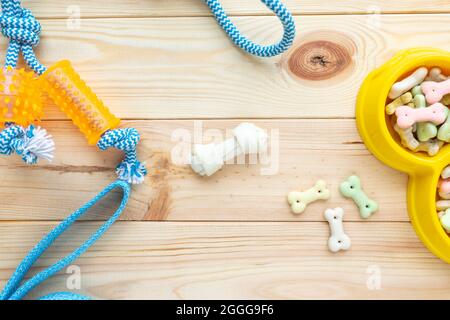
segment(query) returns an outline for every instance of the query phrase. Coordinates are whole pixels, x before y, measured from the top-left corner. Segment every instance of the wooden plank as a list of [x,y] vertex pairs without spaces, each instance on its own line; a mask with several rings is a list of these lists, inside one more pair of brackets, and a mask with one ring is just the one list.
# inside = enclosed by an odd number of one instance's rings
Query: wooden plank
[[[80,30],[68,30],[65,21],[44,21],[44,35],[37,53],[47,65],[64,58],[72,60],[75,68],[118,117],[130,119],[217,118],[332,118],[353,117],[355,99],[360,85],[367,73],[390,58],[397,50],[417,46],[431,46],[450,49],[450,35],[447,15],[390,15],[381,17],[379,28],[372,28],[367,16],[314,16],[298,19],[301,29],[295,46],[289,54],[279,58],[257,59],[244,54],[235,48],[210,18],[112,19],[85,20]],[[280,32],[274,32],[268,25],[277,25],[274,17],[240,17],[237,22],[252,39],[263,39],[265,43],[276,41]],[[63,115],[49,105],[46,109],[48,119],[64,119]],[[4,50],[6,41],[2,39],[0,50]]]
[[[32,293],[30,299],[53,291],[73,291],[105,299],[450,299],[450,277],[448,265],[439,260],[426,250],[416,237],[409,223],[345,223],[345,228],[352,241],[352,248],[348,251],[332,255],[326,247],[329,231],[326,222],[271,223],[143,223],[123,222],[117,224],[91,249],[75,262],[80,272],[81,290],[68,290],[65,285],[69,279],[65,271],[50,279]],[[16,266],[37,241],[53,227],[53,223],[4,223],[0,224],[0,286],[4,285]],[[98,227],[98,223],[81,223],[75,225],[38,263],[33,273],[53,263],[83,241]]]
[[[209,8],[200,0],[170,0],[166,1],[154,0],[112,0],[105,2],[94,2],[87,0],[58,0],[34,1],[23,1],[23,5],[32,10],[38,17],[66,18],[80,11],[82,17],[142,17],[189,16],[210,15]],[[352,0],[343,0],[330,2],[329,0],[286,0],[287,7],[295,14],[365,14],[398,13],[450,12],[450,5],[447,1],[435,0],[422,1],[418,0],[399,0],[395,1],[381,0],[368,0],[364,1]],[[232,15],[270,14],[267,8],[258,1],[222,0],[221,2],[228,13]]]
[[[182,153],[187,158],[190,144],[211,142],[213,137],[218,141],[230,136],[230,131],[241,121],[229,120],[195,122],[190,120],[164,121],[126,121],[123,125],[136,127],[143,136],[139,151],[140,158],[148,163],[149,175],[144,184],[135,188],[127,210],[123,218],[129,220],[187,220],[286,221],[321,221],[323,211],[328,207],[343,206],[347,212],[347,219],[353,221],[361,220],[354,204],[339,195],[338,188],[341,181],[351,174],[358,174],[361,178],[365,189],[380,205],[380,211],[370,219],[376,221],[408,221],[405,203],[406,195],[406,176],[383,165],[372,156],[361,142],[354,121],[345,119],[317,120],[286,120],[252,121],[266,130],[270,137],[269,156],[256,164],[249,165],[249,160],[227,165],[223,170],[209,178],[201,178],[194,174],[186,163],[177,157]],[[49,220],[62,219],[96,194],[105,186],[115,179],[114,168],[123,156],[117,151],[100,152],[96,147],[89,147],[77,129],[68,122],[53,121],[42,124],[53,134],[57,147],[56,158],[53,164],[42,163],[34,167],[26,166],[17,156],[0,158],[0,192],[2,199],[0,210],[0,220]],[[328,182],[332,191],[331,201],[312,204],[304,214],[297,216],[291,214],[286,199],[287,193],[293,190],[310,188],[320,178]],[[119,195],[115,195],[113,199],[96,208],[87,219],[103,219],[111,214],[117,203]]]

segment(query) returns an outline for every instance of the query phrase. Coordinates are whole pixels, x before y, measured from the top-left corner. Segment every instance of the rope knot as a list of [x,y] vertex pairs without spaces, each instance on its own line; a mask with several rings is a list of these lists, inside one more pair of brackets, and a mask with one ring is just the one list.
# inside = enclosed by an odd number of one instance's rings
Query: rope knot
[[17,42],[18,44],[25,45],[35,46],[39,43],[40,39],[41,30],[41,26],[34,16],[31,11],[25,8],[19,8],[21,9],[14,13],[3,13],[0,18],[0,25],[2,34],[6,37],[13,41]]
[[139,132],[133,128],[127,128],[123,129],[108,130],[101,138],[97,144],[98,148],[102,150],[106,150],[112,147],[123,151],[125,154],[123,161],[116,167],[116,172],[120,180],[124,180],[131,184],[139,184],[143,182],[144,178],[147,173],[147,169],[145,168],[145,164],[137,160],[136,148],[140,138]]
[[16,125],[10,125],[0,132],[0,154],[10,155],[14,152],[21,156],[23,161],[28,164],[36,164],[39,158],[45,159],[51,161],[53,157],[54,147],[54,143],[50,135],[48,135],[45,129],[31,125],[26,128]]

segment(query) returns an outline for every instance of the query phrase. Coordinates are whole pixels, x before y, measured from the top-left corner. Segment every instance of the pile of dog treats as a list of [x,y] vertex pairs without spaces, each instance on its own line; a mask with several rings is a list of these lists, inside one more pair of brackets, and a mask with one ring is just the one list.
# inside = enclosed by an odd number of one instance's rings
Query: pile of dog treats
[[[450,118],[448,106],[450,105],[450,78],[442,73],[441,68],[435,67],[429,70],[425,67],[420,67],[410,75],[393,85],[389,94],[389,102],[386,106],[386,112],[390,117],[394,128],[401,140],[403,146],[414,152],[426,152],[430,156],[436,155],[444,144],[450,142]],[[450,165],[443,170],[438,186],[438,197],[436,206],[441,224],[446,232],[450,234]]]
[[441,178],[438,185],[438,199],[436,203],[436,206],[442,227],[444,228],[447,233],[450,233],[450,166],[448,166],[441,172]]
[[442,146],[450,141],[450,120],[448,106],[450,103],[450,79],[445,75],[443,75],[441,69],[437,67],[432,68],[429,70],[425,67],[421,67],[416,70],[409,76],[394,84],[391,89],[389,95],[389,102],[386,106],[386,113],[390,116],[394,128],[401,140],[402,145],[412,151],[417,152],[426,152],[429,156],[433,156],[437,154]]

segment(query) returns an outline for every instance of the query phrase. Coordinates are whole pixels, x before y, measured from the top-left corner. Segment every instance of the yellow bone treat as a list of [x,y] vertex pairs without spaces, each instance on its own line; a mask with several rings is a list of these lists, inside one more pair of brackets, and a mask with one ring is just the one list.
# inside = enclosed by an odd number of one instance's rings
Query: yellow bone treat
[[116,128],[120,122],[84,82],[72,67],[69,61],[64,60],[57,63],[48,69],[41,77],[44,89],[59,108],[67,115],[86,137],[90,145],[96,144],[102,135],[107,131]]
[[15,69],[11,67],[8,67],[0,70],[0,124],[3,125],[10,122],[25,127],[39,120],[42,116],[43,105],[42,100],[42,96],[37,79],[33,72],[28,72],[23,69]]

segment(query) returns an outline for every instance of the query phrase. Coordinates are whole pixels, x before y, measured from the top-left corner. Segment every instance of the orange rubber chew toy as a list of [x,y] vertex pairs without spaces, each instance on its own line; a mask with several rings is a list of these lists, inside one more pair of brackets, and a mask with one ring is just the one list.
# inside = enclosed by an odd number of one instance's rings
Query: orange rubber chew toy
[[43,111],[42,95],[38,85],[37,78],[33,72],[28,72],[23,69],[15,69],[11,67],[7,67],[0,71],[0,90],[1,94],[0,101],[0,122],[3,126],[7,123],[15,123],[22,126],[26,126],[33,124],[41,119]]
[[89,144],[95,145],[106,131],[116,128],[121,121],[113,115],[103,103],[84,82],[72,67],[69,61],[65,60],[59,62],[52,66],[45,72],[41,76],[44,89],[55,103],[73,122],[85,136]]
[[117,166],[116,171],[119,179],[134,184],[142,183],[147,172],[145,164],[138,161],[136,153],[136,148],[140,138],[138,131],[133,128],[117,128],[120,122],[86,84],[72,67],[69,61],[63,60],[52,66],[42,73],[40,79],[43,89],[59,108],[67,115],[85,136],[89,144],[98,146],[102,151],[113,147],[123,151],[125,154],[123,161]]

